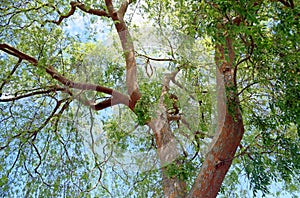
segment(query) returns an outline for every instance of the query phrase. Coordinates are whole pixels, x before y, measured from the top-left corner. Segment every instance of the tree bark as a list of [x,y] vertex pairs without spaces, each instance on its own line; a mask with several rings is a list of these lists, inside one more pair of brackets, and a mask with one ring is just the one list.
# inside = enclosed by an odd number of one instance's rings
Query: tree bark
[[177,167],[181,165],[181,163],[178,159],[180,155],[177,145],[177,142],[171,129],[170,124],[168,118],[168,112],[166,106],[165,108],[164,99],[165,95],[167,94],[169,89],[169,85],[171,78],[174,78],[178,71],[176,71],[165,75],[163,81],[163,85],[158,109],[156,118],[152,119],[148,124],[148,125],[152,130],[154,134],[156,142],[158,156],[160,160],[162,175],[162,179],[164,194],[165,197],[172,198],[180,198],[186,196],[186,182],[175,175],[171,177],[168,173],[168,167],[172,162]]
[[[213,139],[209,150],[202,165],[201,169],[188,196],[186,197],[210,197],[208,198],[216,197],[219,191],[226,174],[232,163],[235,154],[244,134],[244,128],[242,116],[239,105],[238,95],[236,89],[234,76],[235,69],[233,68],[234,52],[231,38],[226,38],[226,44],[220,44],[216,46],[215,61],[217,65],[217,88],[218,110],[218,125],[216,133]],[[225,54],[225,46],[227,49],[228,54]],[[224,56],[228,56],[227,60]]]
[[174,163],[179,166],[181,164],[178,160],[180,154],[178,151],[177,143],[173,134],[170,127],[169,122],[167,118],[167,112],[164,106],[160,105],[160,110],[159,110],[157,118],[152,120],[149,125],[154,133],[156,141],[157,149],[158,156],[160,160],[162,175],[163,186],[164,192],[165,197],[171,198],[175,198],[184,197],[186,193],[186,185],[185,181],[181,180],[176,176],[171,177],[168,173],[167,167],[170,163]]
[[141,94],[138,87],[137,78],[137,67],[135,57],[135,53],[133,41],[129,32],[126,24],[124,20],[124,15],[126,11],[129,4],[127,1],[124,1],[118,11],[115,11],[111,0],[105,0],[106,5],[108,9],[109,15],[112,19],[115,24],[115,27],[118,33],[119,39],[120,39],[125,58],[126,64],[126,84],[128,92],[131,102],[129,102],[131,110],[135,108],[134,107],[137,102],[141,97]]

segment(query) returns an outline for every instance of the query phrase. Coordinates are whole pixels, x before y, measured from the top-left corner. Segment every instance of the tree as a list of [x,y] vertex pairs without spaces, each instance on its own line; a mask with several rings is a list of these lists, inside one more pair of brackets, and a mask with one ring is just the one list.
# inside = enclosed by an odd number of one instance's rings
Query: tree
[[[278,180],[287,192],[297,192],[299,185],[299,106],[299,26],[300,6],[292,1],[176,1],[117,1],[105,0],[105,2],[82,1],[50,1],[2,2],[1,7],[1,82],[0,86],[1,118],[1,179],[1,196],[17,195],[26,196],[78,196],[199,197],[234,196],[240,196],[243,192],[237,191],[240,176],[245,174],[255,195],[258,191],[267,194],[271,183]],[[159,50],[147,49],[139,45],[139,36],[132,37],[130,30],[138,30],[130,21],[138,11],[152,23],[155,29],[147,36],[159,46]],[[121,49],[115,47],[114,36],[108,36],[108,42],[94,43],[98,29],[93,28],[100,24],[111,24],[117,32]],[[85,29],[75,35],[68,31],[69,20],[73,19],[81,14],[86,21]],[[141,28],[141,34],[148,32]],[[211,83],[212,78],[216,79],[215,83]]]

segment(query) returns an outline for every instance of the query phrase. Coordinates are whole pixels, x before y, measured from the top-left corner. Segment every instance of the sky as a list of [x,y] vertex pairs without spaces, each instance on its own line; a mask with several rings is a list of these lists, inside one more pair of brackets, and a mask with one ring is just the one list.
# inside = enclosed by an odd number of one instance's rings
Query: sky
[[[66,28],[67,32],[74,36],[77,35],[83,35],[82,32],[86,31],[85,30],[84,26],[81,24],[86,23],[86,22],[84,18],[80,17],[81,16],[75,13],[75,16],[67,23],[69,24]],[[96,23],[91,25],[90,27],[97,32],[96,40],[98,40],[102,42],[105,42],[110,33],[110,31],[111,25],[109,25],[101,20],[100,20]],[[282,185],[283,184],[273,182],[270,187],[270,195],[266,195],[267,198],[272,198],[276,197],[281,198],[292,198],[295,196],[287,194],[282,190],[281,191]],[[241,190],[246,190],[247,192],[247,197],[251,198],[254,197],[253,193],[250,189],[250,182],[249,182],[244,173],[244,176],[240,176],[239,179],[241,184],[240,187]],[[133,15],[132,20],[133,23],[144,26],[146,24],[147,24],[147,28],[145,29],[149,28],[149,30],[143,32],[151,32],[152,25],[148,21],[144,19],[137,13]],[[148,39],[143,45],[147,45],[151,48],[155,47],[158,44],[153,44],[153,39]],[[110,109],[108,109],[99,116],[103,116],[103,114],[112,114],[114,110]],[[257,198],[263,197],[261,192],[258,192],[255,197],[259,197]],[[82,37],[82,41],[86,41],[87,39]],[[281,192],[281,194],[276,195],[277,191]],[[134,38],[135,32],[132,33],[132,34]],[[296,195],[300,196],[300,192]],[[100,128],[100,130],[104,130],[102,129]],[[114,189],[109,189],[112,190]]]

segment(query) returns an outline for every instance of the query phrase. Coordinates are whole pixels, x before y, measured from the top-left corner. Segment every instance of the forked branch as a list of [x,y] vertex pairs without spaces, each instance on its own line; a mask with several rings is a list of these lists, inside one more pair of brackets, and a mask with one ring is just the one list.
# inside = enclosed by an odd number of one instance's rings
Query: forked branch
[[60,16],[59,19],[57,21],[53,20],[48,20],[45,22],[50,22],[54,23],[58,25],[60,25],[63,20],[71,16],[75,13],[76,8],[78,8],[84,12],[94,15],[100,16],[109,17],[108,13],[106,11],[98,9],[87,8],[83,3],[79,2],[71,1],[73,2],[70,2],[71,7],[70,11],[66,14],[65,15],[61,15],[59,12]]

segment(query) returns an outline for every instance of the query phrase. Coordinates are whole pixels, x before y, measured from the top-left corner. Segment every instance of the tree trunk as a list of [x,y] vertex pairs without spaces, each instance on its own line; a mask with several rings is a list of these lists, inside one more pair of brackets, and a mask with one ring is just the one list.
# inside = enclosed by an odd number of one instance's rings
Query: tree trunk
[[215,59],[217,66],[217,87],[218,109],[218,125],[216,133],[213,139],[209,150],[206,156],[200,171],[188,196],[186,197],[210,197],[208,198],[216,197],[219,191],[226,174],[231,165],[238,146],[241,142],[244,131],[242,116],[239,105],[235,82],[235,69],[233,68],[234,54],[232,43],[230,38],[226,38],[226,45],[228,53],[229,61],[226,61],[225,54],[224,45],[217,45]]
[[180,154],[177,146],[177,142],[171,129],[170,124],[168,118],[168,113],[164,103],[164,99],[169,89],[169,85],[171,78],[175,76],[179,72],[177,71],[171,73],[164,76],[162,90],[156,118],[152,119],[148,124],[152,130],[155,136],[157,148],[158,158],[159,156],[161,166],[164,196],[170,198],[180,198],[186,196],[186,182],[182,180],[178,177],[176,175],[172,176],[168,174],[168,166],[172,163],[177,167],[181,165],[181,163],[179,160]]
[[161,104],[160,108],[159,113],[156,119],[152,120],[149,124],[154,133],[156,141],[158,155],[160,160],[164,193],[165,197],[171,198],[175,198],[184,197],[186,193],[186,183],[182,180],[175,176],[171,177],[167,173],[167,166],[171,163],[176,163],[176,165],[180,165],[178,161],[178,157],[180,157],[177,146],[177,143],[171,130],[169,123],[167,119],[167,113],[165,108]]

